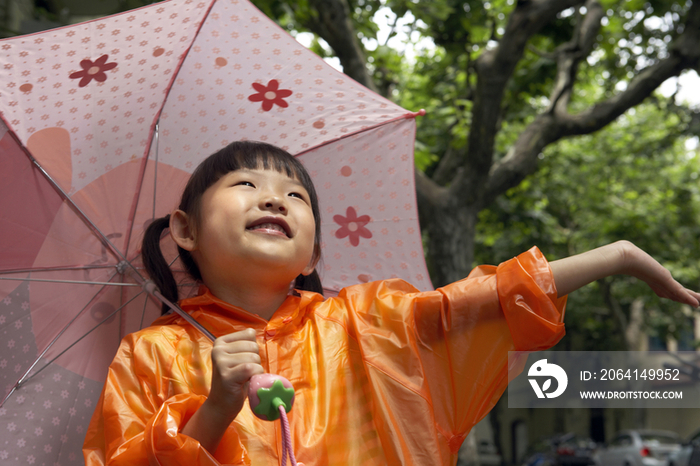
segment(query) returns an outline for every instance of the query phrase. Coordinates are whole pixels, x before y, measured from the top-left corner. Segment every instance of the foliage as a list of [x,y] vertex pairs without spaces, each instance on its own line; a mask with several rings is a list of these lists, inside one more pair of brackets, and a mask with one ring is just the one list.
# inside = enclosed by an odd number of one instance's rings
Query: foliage
[[[697,181],[700,170],[700,153],[686,151],[681,130],[688,115],[666,102],[650,103],[638,107],[596,134],[561,141],[545,150],[538,172],[480,213],[477,238],[477,262],[501,262],[536,244],[549,259],[561,258],[622,239],[630,240],[659,260],[686,286],[697,289],[700,284],[700,265],[687,259],[700,256],[700,188]],[[579,338],[561,342],[580,350],[619,350],[625,348],[608,306],[603,300],[599,284],[594,284],[570,295],[567,316],[569,333]],[[629,319],[629,308],[634,298],[643,297],[645,304],[645,326],[647,333],[661,337],[672,336],[678,339],[683,327],[677,323],[686,321],[678,304],[659,299],[644,285],[629,277],[614,277],[610,279],[613,295]]]

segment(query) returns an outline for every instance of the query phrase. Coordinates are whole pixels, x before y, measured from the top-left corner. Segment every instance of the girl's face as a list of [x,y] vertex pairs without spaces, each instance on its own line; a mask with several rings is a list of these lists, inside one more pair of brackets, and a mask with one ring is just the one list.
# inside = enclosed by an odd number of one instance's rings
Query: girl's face
[[301,273],[308,274],[312,272],[315,265],[312,261],[315,235],[315,223],[308,193],[300,182],[274,170],[257,169],[253,170],[241,169],[227,174],[206,190],[201,199],[201,220],[197,230],[193,253],[205,281],[211,273],[244,273],[263,270],[273,278],[290,281]]

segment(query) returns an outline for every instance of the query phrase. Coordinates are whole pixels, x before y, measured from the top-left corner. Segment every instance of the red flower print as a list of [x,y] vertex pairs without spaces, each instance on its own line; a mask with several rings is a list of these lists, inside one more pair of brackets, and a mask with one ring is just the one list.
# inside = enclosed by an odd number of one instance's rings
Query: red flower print
[[83,60],[79,63],[83,70],[72,73],[69,77],[72,79],[81,79],[79,83],[79,87],[84,87],[94,79],[99,82],[104,82],[107,78],[105,71],[111,70],[117,66],[116,62],[107,63],[108,55],[104,54],[96,60],[94,62],[88,59]]
[[278,89],[280,83],[274,79],[269,81],[267,86],[257,83],[251,84],[258,93],[250,95],[248,99],[253,102],[258,102],[262,101],[262,109],[265,111],[270,111],[274,104],[284,108],[288,107],[288,103],[283,98],[290,96],[293,91],[286,89]]
[[341,226],[335,233],[335,236],[340,239],[349,236],[350,243],[355,247],[359,245],[359,237],[372,238],[372,233],[364,226],[371,221],[369,215],[363,215],[358,217],[354,207],[347,207],[346,216],[335,215],[333,220]]

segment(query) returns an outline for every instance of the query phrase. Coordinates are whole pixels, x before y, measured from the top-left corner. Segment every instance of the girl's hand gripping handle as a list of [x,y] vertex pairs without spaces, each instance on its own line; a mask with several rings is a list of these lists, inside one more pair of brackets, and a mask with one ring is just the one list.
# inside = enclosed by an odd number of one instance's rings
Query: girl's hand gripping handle
[[211,353],[213,370],[211,390],[207,402],[211,404],[234,419],[241,410],[248,394],[248,389],[251,377],[265,372],[260,363],[259,348],[256,338],[256,333],[252,328],[242,331],[226,335],[216,339]]
[[212,361],[212,381],[210,393],[207,400],[192,417],[181,432],[199,441],[201,445],[210,452],[214,452],[228,427],[242,409],[247,396],[251,377],[265,372],[260,363],[259,348],[256,338],[256,333],[252,328],[242,331],[226,335],[216,339],[211,353]]

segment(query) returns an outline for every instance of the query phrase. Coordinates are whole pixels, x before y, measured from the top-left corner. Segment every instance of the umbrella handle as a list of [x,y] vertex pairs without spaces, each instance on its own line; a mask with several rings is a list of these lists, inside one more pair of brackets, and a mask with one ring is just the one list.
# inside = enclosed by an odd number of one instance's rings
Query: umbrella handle
[[252,411],[259,419],[273,421],[280,418],[282,430],[282,465],[286,466],[288,454],[292,466],[304,466],[297,462],[293,452],[289,424],[286,413],[290,411],[294,402],[294,390],[292,384],[285,378],[278,375],[268,374],[262,374],[251,377],[248,394],[249,403]]

